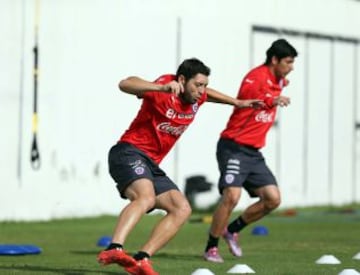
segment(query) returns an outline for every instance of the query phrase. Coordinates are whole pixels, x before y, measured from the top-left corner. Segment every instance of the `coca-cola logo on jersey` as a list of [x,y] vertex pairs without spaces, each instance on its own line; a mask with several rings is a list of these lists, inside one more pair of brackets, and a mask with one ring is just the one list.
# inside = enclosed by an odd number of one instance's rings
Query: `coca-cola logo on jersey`
[[187,129],[187,125],[173,126],[172,126],[170,122],[163,122],[158,125],[157,124],[157,129],[162,132],[170,134],[175,136],[179,136]]
[[268,123],[273,121],[273,117],[274,113],[268,113],[264,110],[260,112],[255,116],[255,120],[259,122]]

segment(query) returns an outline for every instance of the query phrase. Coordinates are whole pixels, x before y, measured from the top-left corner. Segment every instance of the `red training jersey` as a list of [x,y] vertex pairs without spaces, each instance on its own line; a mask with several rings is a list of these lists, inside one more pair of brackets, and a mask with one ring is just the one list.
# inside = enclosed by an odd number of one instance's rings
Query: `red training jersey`
[[[181,135],[187,128],[194,119],[200,105],[201,105],[207,100],[207,95],[205,92],[195,104],[187,104],[182,102],[179,97],[172,93],[149,91],[143,94],[143,101],[140,109],[136,117],[122,136],[119,141],[130,143],[148,155],[155,163],[160,163]],[[168,83],[176,79],[175,75],[164,75],[155,80],[155,83],[164,84]]]
[[265,144],[266,135],[275,120],[277,107],[272,105],[274,98],[279,96],[283,87],[286,83],[286,79],[282,78],[278,79],[270,72],[269,67],[265,65],[261,65],[251,70],[244,78],[241,84],[237,97],[239,99],[260,99],[264,101],[266,105],[264,108],[260,109],[245,108],[243,109],[235,108],[231,116],[230,117],[226,127],[221,134],[221,138],[231,139],[232,140],[239,144],[250,146],[257,148],[262,148]]

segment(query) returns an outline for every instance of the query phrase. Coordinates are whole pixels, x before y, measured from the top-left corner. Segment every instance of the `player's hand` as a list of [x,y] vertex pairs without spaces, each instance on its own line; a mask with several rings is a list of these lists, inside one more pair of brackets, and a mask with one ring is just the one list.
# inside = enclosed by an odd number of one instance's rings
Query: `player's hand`
[[164,91],[178,95],[184,92],[184,88],[182,84],[174,80],[164,85],[163,88]]
[[281,96],[274,98],[273,104],[276,105],[280,106],[281,107],[288,106],[290,103],[290,98],[285,96]]
[[241,108],[250,108],[259,109],[263,107],[265,107],[265,103],[262,100],[254,99],[241,100],[237,99],[235,105],[236,107]]

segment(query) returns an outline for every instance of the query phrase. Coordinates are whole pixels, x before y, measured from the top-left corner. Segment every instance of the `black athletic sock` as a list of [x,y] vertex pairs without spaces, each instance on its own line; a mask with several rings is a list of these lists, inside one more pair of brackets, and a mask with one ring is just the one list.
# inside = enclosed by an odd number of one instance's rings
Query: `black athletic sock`
[[209,236],[207,244],[205,251],[205,252],[209,250],[210,248],[214,247],[218,247],[219,238],[213,237],[210,233]]
[[150,258],[150,255],[147,253],[143,251],[139,251],[133,256],[136,261],[142,260],[142,259],[146,258]]
[[241,231],[247,224],[242,218],[240,215],[239,217],[232,222],[228,225],[227,229],[229,233],[233,233]]
[[123,245],[116,243],[111,243],[105,250],[118,249],[116,248],[120,249],[123,249]]

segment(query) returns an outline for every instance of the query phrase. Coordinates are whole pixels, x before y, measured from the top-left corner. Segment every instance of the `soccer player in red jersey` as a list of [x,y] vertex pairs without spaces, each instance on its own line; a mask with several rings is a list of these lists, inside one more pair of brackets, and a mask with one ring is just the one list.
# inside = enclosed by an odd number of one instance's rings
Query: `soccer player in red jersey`
[[[138,77],[130,77],[123,80],[119,83],[119,88],[126,93],[134,95],[142,99],[142,105],[136,117],[117,143],[110,149],[108,161],[110,174],[116,183],[121,196],[130,200],[129,204],[121,211],[113,234],[112,243],[98,255],[98,261],[104,265],[114,263],[123,266],[128,273],[135,275],[154,275],[158,274],[152,267],[149,258],[173,237],[191,214],[191,208],[185,196],[181,193],[176,185],[158,165],[194,119],[199,107],[206,101],[228,104],[240,108],[252,107],[257,108],[264,105],[262,100],[247,99],[243,100],[233,98],[207,87],[210,70],[204,63],[197,59],[193,58],[185,60],[178,68],[176,75],[163,75],[154,82],[150,82]],[[132,258],[124,251],[123,246],[127,237],[143,215],[155,209],[165,210],[166,214],[153,228],[149,238],[136,254]]]
[[[245,226],[262,218],[280,205],[280,194],[275,177],[267,166],[263,156],[259,149],[265,145],[265,139],[268,132],[275,120],[277,106],[288,106],[291,98],[281,95],[282,88],[287,84],[286,75],[292,71],[294,62],[297,52],[295,48],[282,38],[273,42],[271,46],[267,51],[265,63],[253,69],[244,77],[239,90],[237,98],[242,100],[251,98],[263,100],[266,106],[256,109],[234,109],[225,128],[221,134],[218,142],[216,155],[220,172],[218,186],[221,198],[213,215],[212,222],[204,255],[204,260],[221,263],[224,259],[219,255],[218,246],[219,238],[223,237],[233,255],[239,257],[243,254],[238,243],[238,234]],[[244,210],[242,214],[228,225],[229,217],[241,197],[242,187],[246,190],[251,197],[259,197],[257,201]]]

